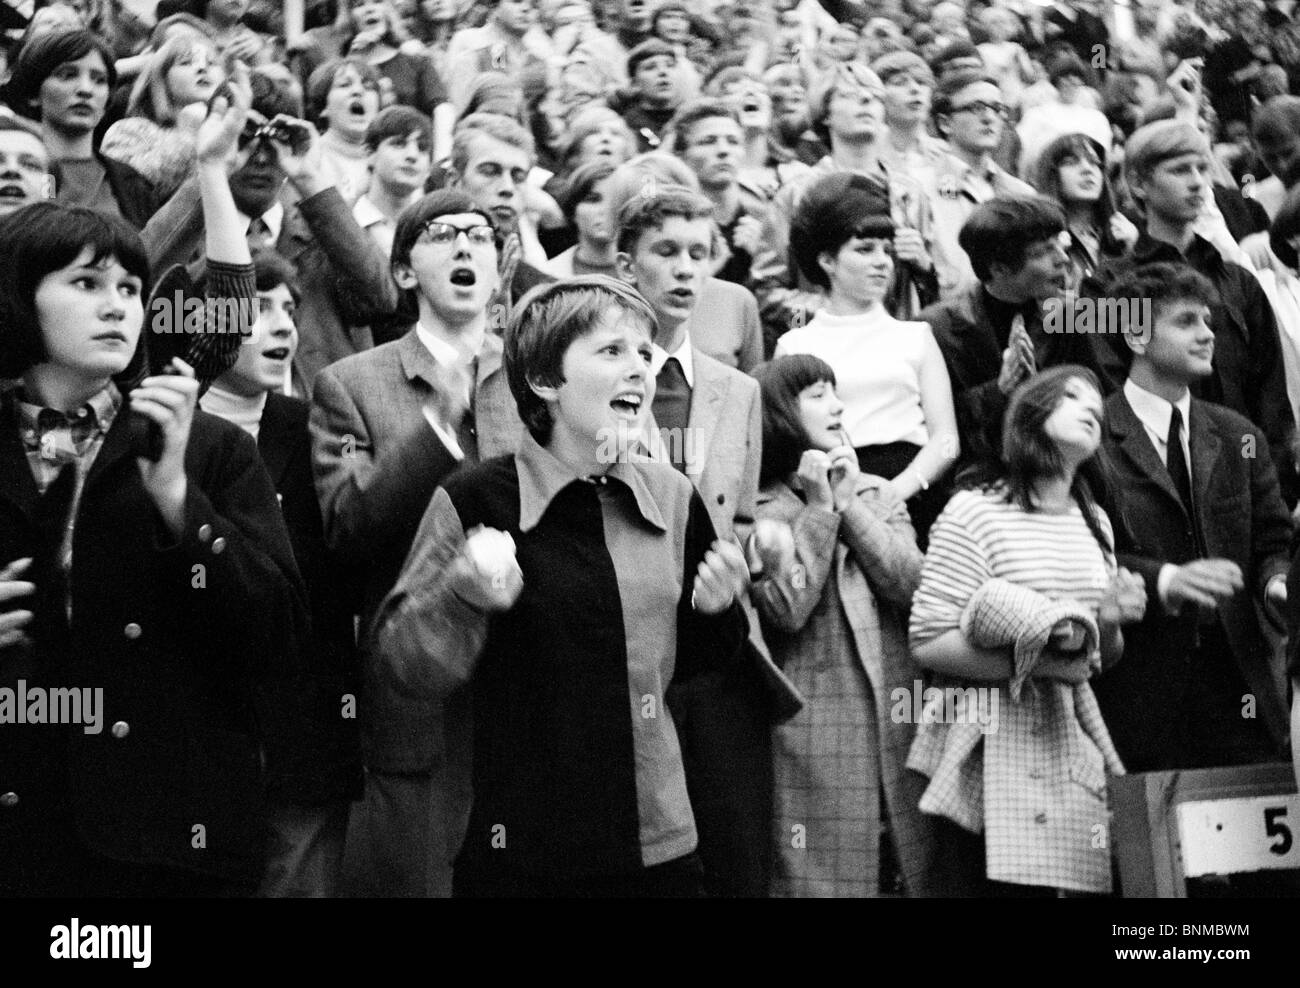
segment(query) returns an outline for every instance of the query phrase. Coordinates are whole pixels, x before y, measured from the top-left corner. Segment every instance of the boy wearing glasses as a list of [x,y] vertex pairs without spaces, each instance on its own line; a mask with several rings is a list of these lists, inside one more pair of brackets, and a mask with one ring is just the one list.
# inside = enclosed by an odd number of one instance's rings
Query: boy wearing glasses
[[949,151],[933,168],[919,174],[933,213],[935,241],[933,255],[942,299],[952,299],[977,282],[970,261],[958,242],[959,231],[978,205],[998,196],[1034,196],[1034,188],[1007,172],[994,161],[1009,113],[996,80],[980,71],[967,70],[947,76],[935,92],[931,111],[938,134],[947,140]]
[[[489,301],[499,284],[496,232],[492,219],[463,192],[445,189],[426,196],[402,212],[395,233],[391,267],[397,285],[416,293],[419,320],[405,336],[327,367],[316,379],[311,417],[314,469],[327,543],[360,582],[362,629],[368,626],[380,601],[390,591],[436,487],[460,464],[514,451],[520,438],[520,423],[501,365],[502,343],[488,328]],[[363,661],[360,721],[367,778],[364,802],[354,809],[345,863],[345,881],[354,895],[443,896],[450,894],[450,849],[435,842],[445,836],[442,828],[403,831],[404,824],[443,807],[426,807],[430,792],[448,789],[442,709],[385,686],[377,677],[377,653]]]

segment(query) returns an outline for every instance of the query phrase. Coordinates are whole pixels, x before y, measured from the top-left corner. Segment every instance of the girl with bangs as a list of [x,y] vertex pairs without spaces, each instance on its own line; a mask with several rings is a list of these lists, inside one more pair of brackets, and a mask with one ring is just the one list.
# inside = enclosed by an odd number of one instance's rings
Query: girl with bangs
[[[7,726],[0,760],[0,843],[19,850],[0,862],[0,896],[224,896],[250,893],[261,877],[265,843],[259,730],[250,712],[251,684],[263,674],[295,670],[307,619],[301,583],[275,496],[250,436],[195,408],[200,386],[193,369],[177,358],[163,373],[149,373],[144,298],[151,274],[144,244],[124,219],[87,209],[41,202],[6,218],[0,240],[0,378],[10,382],[0,393],[0,683],[6,691],[86,694],[79,717]],[[206,232],[206,295],[250,307],[254,294],[252,266],[226,175],[250,101],[245,77],[236,82],[234,106],[221,96],[197,134],[197,166]],[[148,307],[154,332],[171,332],[159,322],[172,298],[165,293]],[[148,423],[158,447],[146,450],[137,440],[137,425]]]
[[909,619],[912,656],[945,694],[938,708],[928,702],[907,765],[931,779],[919,808],[938,817],[942,843],[964,874],[949,894],[1030,896],[1111,892],[1106,775],[1124,772],[1087,680],[1119,659],[1124,645],[1121,625],[1142,619],[1147,599],[1142,578],[1117,567],[1111,523],[1098,504],[1104,477],[1100,456],[1103,404],[1096,376],[1079,365],[1062,365],[1034,375],[1014,393],[1004,419],[1002,459],[966,477],[935,525]]
[[772,655],[805,699],[804,709],[773,729],[774,815],[773,895],[780,896],[924,896],[943,892],[932,885],[932,824],[917,808],[922,789],[920,777],[904,769],[914,730],[911,720],[893,717],[891,708],[900,689],[909,695],[922,675],[908,654],[905,614],[920,579],[922,559],[907,509],[882,478],[863,473],[841,427],[845,406],[836,393],[836,372],[818,357],[802,354],[775,358],[759,375],[763,404],[763,459],[753,544],[762,565],[752,593]]
[[175,34],[159,48],[133,86],[125,117],[110,126],[100,147],[103,154],[129,165],[156,186],[163,199],[169,198],[193,171],[195,160],[195,135],[206,114],[206,103],[226,79],[226,71],[216,43],[200,35],[189,32]]
[[1045,148],[1038,161],[1036,187],[1040,193],[1058,203],[1066,214],[1071,242],[1067,251],[1072,267],[1070,290],[1077,291],[1083,279],[1091,275],[1106,258],[1121,256],[1131,250],[1138,238],[1138,228],[1117,209],[1113,190],[1107,173],[1104,149],[1095,140],[1081,133],[1059,136]]

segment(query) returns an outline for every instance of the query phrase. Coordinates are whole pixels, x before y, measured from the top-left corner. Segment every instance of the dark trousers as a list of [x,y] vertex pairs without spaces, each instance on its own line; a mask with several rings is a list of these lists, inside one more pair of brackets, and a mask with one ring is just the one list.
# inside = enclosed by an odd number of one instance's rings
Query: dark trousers
[[[908,442],[897,442],[886,444],[860,447],[856,450],[860,471],[892,481],[901,474],[921,450],[921,446]],[[924,551],[928,543],[928,532],[947,502],[950,484],[947,477],[911,498],[906,503],[917,537],[919,547]]]
[[460,898],[698,898],[703,896],[703,867],[697,854],[692,854],[627,875],[564,878],[544,877],[481,868],[468,864],[456,866],[453,881],[453,896]]

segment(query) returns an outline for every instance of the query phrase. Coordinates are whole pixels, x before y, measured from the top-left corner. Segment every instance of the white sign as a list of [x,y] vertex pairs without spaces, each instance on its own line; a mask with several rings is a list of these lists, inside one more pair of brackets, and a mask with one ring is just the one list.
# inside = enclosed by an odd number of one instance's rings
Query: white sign
[[1300,827],[1300,794],[1184,802],[1176,806],[1184,875],[1188,877],[1246,873],[1268,870],[1300,869],[1300,843],[1295,839]]

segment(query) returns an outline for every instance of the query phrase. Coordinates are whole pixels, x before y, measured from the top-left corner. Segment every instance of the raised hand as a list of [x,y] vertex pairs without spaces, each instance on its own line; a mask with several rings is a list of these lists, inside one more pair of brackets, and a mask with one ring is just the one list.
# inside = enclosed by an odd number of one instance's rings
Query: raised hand
[[523,588],[523,576],[516,558],[516,546],[510,534],[494,529],[480,526],[470,531],[461,554],[453,564],[452,587],[457,596],[476,609],[487,612],[497,612],[509,610],[517,600]]
[[814,450],[807,450],[802,454],[797,471],[797,477],[805,494],[807,503],[811,506],[830,511],[834,510],[834,498],[829,477],[831,461],[826,451]]
[[721,613],[743,594],[749,583],[749,571],[742,552],[735,543],[725,540],[716,540],[699,565],[694,584],[692,602],[695,610],[700,613],[710,615]]

